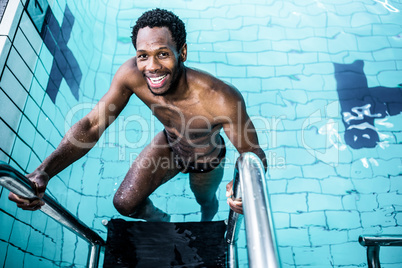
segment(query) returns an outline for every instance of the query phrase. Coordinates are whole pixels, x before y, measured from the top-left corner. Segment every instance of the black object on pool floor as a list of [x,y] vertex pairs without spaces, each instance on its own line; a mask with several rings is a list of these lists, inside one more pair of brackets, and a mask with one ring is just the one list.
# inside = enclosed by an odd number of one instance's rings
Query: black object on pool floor
[[154,222],[127,221],[120,219],[111,219],[108,224],[108,233],[104,261],[104,268],[115,267],[144,267],[148,268],[169,267],[226,267],[226,259],[227,245],[224,239],[224,235],[226,231],[226,226],[223,221],[205,222],[184,222],[176,223]]

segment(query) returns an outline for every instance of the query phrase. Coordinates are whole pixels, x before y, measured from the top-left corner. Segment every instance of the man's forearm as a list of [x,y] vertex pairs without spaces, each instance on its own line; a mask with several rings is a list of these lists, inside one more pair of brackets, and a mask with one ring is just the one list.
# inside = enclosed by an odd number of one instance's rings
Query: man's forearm
[[42,163],[37,169],[38,170],[46,172],[49,176],[51,178],[56,175],[67,167],[86,154],[96,143],[99,139],[101,134],[99,131],[90,130],[89,123],[84,120],[81,120],[74,125],[66,134],[54,152],[51,153]]

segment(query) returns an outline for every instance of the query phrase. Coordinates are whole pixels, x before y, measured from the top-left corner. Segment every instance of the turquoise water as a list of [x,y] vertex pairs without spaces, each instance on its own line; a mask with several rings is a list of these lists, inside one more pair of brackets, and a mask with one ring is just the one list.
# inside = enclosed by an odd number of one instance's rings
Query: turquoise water
[[[360,234],[401,234],[402,144],[401,86],[402,82],[402,1],[295,1],[122,1],[56,1],[38,1],[43,11],[49,6],[60,29],[72,35],[53,36],[62,55],[38,34],[44,14],[35,5],[20,1],[9,2],[0,27],[1,54],[0,109],[0,158],[23,172],[31,172],[58,144],[69,126],[87,113],[106,91],[117,68],[136,53],[130,42],[131,27],[144,11],[156,7],[171,9],[184,20],[188,34],[188,57],[187,66],[202,69],[235,86],[242,92],[269,163],[268,184],[282,267],[367,267],[365,249],[356,242]],[[111,204],[113,196],[134,158],[162,127],[141,102],[133,97],[127,107],[90,153],[51,180],[47,192],[105,239],[107,230],[100,221],[120,216]],[[4,267],[85,267],[88,252],[86,243],[39,212],[31,213],[18,210],[7,198],[8,190],[0,189],[0,264]],[[155,205],[171,214],[173,221],[200,221],[199,208],[189,187],[187,175],[181,174],[158,189],[151,197]],[[213,220],[222,220],[228,217],[224,185],[232,179],[234,164],[238,154],[225,136],[229,151],[224,180],[217,193],[220,203],[219,211]],[[398,248],[381,248],[382,267],[395,268],[402,265],[402,250]],[[239,243],[241,267],[247,267],[246,241],[242,232]]]

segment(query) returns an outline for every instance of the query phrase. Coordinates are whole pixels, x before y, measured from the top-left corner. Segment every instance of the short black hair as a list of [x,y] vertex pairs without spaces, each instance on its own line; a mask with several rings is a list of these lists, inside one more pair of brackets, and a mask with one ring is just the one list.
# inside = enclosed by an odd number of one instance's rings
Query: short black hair
[[136,50],[136,44],[138,32],[141,28],[150,27],[150,28],[157,27],[168,27],[172,35],[172,37],[176,45],[177,51],[179,51],[186,42],[186,33],[185,26],[182,20],[177,16],[173,12],[162,9],[158,8],[151,10],[144,13],[139,17],[132,31],[132,42]]

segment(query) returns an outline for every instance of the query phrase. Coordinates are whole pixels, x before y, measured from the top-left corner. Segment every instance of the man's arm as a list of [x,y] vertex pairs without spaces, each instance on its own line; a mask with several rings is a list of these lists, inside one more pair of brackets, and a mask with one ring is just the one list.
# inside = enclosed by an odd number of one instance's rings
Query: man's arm
[[[126,105],[133,92],[127,87],[124,79],[126,78],[127,68],[122,66],[117,72],[113,79],[112,83],[109,90],[91,111],[69,129],[58,146],[55,151],[50,154],[32,173],[26,176],[33,182],[37,196],[40,198],[44,195],[48,181],[54,176],[83,156],[96,144],[105,130],[117,117]],[[9,193],[9,199],[17,203],[17,206],[25,210],[35,210],[39,209],[43,202],[39,200],[28,200],[20,197],[13,193]]]
[[245,103],[243,98],[240,93],[236,90],[232,95],[229,101],[225,104],[225,108],[226,106],[225,113],[227,114],[226,121],[223,125],[223,129],[231,142],[233,144],[240,154],[247,152],[252,152],[256,154],[261,159],[266,171],[267,165],[265,153],[261,148],[259,144],[257,134],[254,126],[252,122],[247,113]]
[[[232,97],[225,104],[227,117],[228,121],[223,124],[223,128],[231,143],[233,144],[240,154],[247,152],[253,152],[261,159],[264,166],[265,172],[267,169],[266,155],[259,145],[257,134],[253,124],[247,113],[245,103],[243,98],[237,90],[233,89]],[[232,190],[233,184],[233,180],[226,186],[228,199],[227,201],[232,210],[243,215],[242,201],[234,201],[231,197],[233,194]]]
[[76,123],[70,129],[66,134],[57,148],[37,169],[46,172],[49,176],[51,178],[60,172],[68,166],[86,154],[98,141],[105,130],[117,117],[126,105],[133,92],[126,87],[120,69],[114,77],[109,90],[89,113]]

